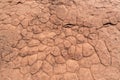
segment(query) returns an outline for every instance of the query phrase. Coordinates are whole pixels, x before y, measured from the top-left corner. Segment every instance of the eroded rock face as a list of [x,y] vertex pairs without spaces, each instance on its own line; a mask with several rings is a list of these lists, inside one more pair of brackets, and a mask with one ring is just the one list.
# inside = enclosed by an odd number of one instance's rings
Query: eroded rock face
[[119,0],[1,0],[0,3],[0,80],[120,80],[120,21]]

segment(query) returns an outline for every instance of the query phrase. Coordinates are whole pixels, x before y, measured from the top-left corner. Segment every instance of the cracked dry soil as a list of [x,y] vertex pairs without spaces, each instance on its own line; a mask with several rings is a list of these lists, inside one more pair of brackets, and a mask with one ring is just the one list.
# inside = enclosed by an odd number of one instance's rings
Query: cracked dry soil
[[0,0],[0,80],[120,80],[120,0]]

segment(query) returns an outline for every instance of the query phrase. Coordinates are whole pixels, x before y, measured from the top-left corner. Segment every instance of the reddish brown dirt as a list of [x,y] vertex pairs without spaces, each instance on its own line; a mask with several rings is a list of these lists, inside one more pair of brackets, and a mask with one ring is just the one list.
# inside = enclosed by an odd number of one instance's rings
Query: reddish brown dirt
[[120,80],[120,0],[0,0],[0,80]]

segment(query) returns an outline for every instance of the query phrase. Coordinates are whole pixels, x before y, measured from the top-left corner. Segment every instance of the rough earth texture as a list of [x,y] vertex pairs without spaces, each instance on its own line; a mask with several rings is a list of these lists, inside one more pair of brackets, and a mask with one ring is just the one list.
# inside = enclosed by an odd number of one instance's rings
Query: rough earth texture
[[0,80],[120,80],[120,0],[0,0]]

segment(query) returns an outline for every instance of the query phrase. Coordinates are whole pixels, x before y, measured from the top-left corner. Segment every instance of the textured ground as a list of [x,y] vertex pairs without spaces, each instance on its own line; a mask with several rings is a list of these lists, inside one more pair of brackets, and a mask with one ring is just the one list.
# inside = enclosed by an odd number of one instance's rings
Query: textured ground
[[0,0],[0,80],[120,80],[120,0]]

